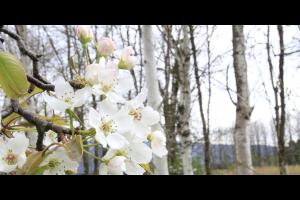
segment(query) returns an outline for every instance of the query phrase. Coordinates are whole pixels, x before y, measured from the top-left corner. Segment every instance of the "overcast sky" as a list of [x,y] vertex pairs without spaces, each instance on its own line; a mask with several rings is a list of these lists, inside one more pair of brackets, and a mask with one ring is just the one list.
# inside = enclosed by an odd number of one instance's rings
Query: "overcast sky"
[[[249,88],[251,92],[250,103],[255,107],[251,117],[251,121],[262,121],[269,129],[273,113],[273,105],[270,107],[269,99],[273,104],[273,92],[270,81],[269,68],[267,61],[265,45],[266,41],[266,26],[245,26],[245,34],[247,41],[247,53],[248,75]],[[211,111],[211,128],[226,127],[234,126],[235,118],[235,107],[231,102],[226,89],[226,72],[221,72],[213,75],[212,82],[213,86],[212,90]],[[289,95],[287,99],[287,111],[293,115],[300,111],[300,84],[299,86],[300,70],[298,69],[299,63],[299,54],[295,54],[287,57],[286,56],[284,70],[285,68],[285,84],[286,90]],[[232,49],[232,35],[231,26],[218,26],[215,37],[212,41],[212,53],[215,55]],[[300,48],[300,43],[294,37],[300,38],[300,33],[297,27],[293,26],[294,27],[285,27],[285,31],[284,36],[286,48],[286,52],[290,52]],[[213,67],[223,69],[230,63],[229,80],[229,86],[235,91],[235,84],[234,73],[232,65],[233,60],[231,56],[224,56],[221,62],[216,63]],[[278,43],[278,35],[276,26],[271,26],[271,41],[274,46],[274,53],[279,54]],[[193,124],[195,127],[199,127],[198,118],[199,120],[199,109],[198,102],[195,102],[193,106],[193,113],[192,115],[194,119]],[[276,73],[278,70],[278,56],[273,57],[273,62]],[[234,92],[231,93],[234,99],[236,98]],[[204,95],[204,99],[206,99],[207,95]],[[230,55],[233,55],[230,50]],[[207,90],[202,91],[206,92]]]

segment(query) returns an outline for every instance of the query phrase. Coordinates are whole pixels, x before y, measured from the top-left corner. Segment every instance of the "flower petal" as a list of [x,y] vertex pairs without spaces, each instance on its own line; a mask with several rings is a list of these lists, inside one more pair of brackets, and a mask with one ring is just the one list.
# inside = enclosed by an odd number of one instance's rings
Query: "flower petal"
[[158,123],[160,119],[160,117],[159,113],[152,108],[148,106],[146,107],[144,107],[141,111],[142,115],[142,119],[141,120],[143,124],[148,125],[150,126]]
[[103,160],[109,160],[113,158],[117,152],[117,150],[112,149],[108,149],[108,150],[103,158]]
[[132,161],[128,160],[127,159],[125,163],[126,165],[126,169],[125,173],[128,175],[143,175],[145,172],[145,170],[138,164]]
[[0,172],[7,173],[9,173],[15,170],[17,166],[18,165],[9,165],[1,159],[0,160]]
[[107,147],[107,143],[105,135],[97,128],[96,129],[96,133],[95,138],[97,141],[98,142],[105,148]]
[[89,125],[93,127],[94,128],[99,128],[101,121],[101,117],[99,113],[93,108],[90,108],[89,110],[88,117],[88,121]]
[[151,150],[146,144],[142,143],[133,143],[132,145],[131,143],[129,154],[130,158],[137,163],[142,164],[146,164],[150,162],[152,158],[152,152]]
[[108,135],[107,140],[108,145],[113,149],[120,149],[129,144],[125,137],[117,133],[113,133],[113,134]]
[[142,88],[141,92],[133,99],[128,102],[128,104],[132,106],[137,108],[140,107],[144,107],[143,103],[146,101],[148,93],[148,89],[144,87],[145,88]]
[[118,109],[116,104],[114,103],[113,103],[107,99],[104,100],[99,103],[100,111],[104,113],[109,115],[113,115],[117,113]]
[[120,78],[119,76],[118,83],[116,89],[117,93],[121,94],[122,95],[126,95],[129,91],[133,89],[133,80],[131,75],[129,71],[126,70],[126,71],[123,70],[121,74],[120,72]]
[[7,145],[8,147],[9,145],[10,149],[12,149],[14,153],[19,155],[20,154],[25,153],[25,152],[29,145],[29,141],[24,134],[20,133],[15,133],[14,136],[14,138],[8,140]]
[[63,77],[59,77],[55,82],[55,93],[57,97],[61,99],[65,97],[72,97],[74,95],[74,91],[72,87],[69,83],[65,81]]
[[146,125],[142,123],[138,122],[133,122],[133,125],[131,131],[139,138],[143,141],[145,141],[147,138],[148,133],[150,132],[150,128]]
[[151,142],[151,146],[153,153],[157,156],[161,158],[166,155],[167,155],[168,152],[166,146],[166,138],[163,132],[159,131],[154,131],[151,136],[152,137]]
[[74,101],[73,106],[75,107],[79,107],[86,103],[86,102],[89,98],[91,95],[91,88],[89,87],[85,87],[76,91],[74,97]]
[[108,167],[108,170],[110,174],[115,175],[123,175],[123,173],[126,169],[126,166],[124,160],[125,162],[126,158],[122,156],[116,156],[110,160],[107,167]]
[[130,131],[133,125],[133,124],[132,120],[128,114],[128,113],[127,109],[122,108],[113,118],[115,121],[118,127],[118,131],[122,132],[121,133]]
[[71,105],[66,103],[66,102],[63,101],[54,97],[50,96],[46,94],[43,94],[43,97],[45,101],[46,101],[50,108],[55,110],[58,111],[65,112],[66,109],[71,107]]

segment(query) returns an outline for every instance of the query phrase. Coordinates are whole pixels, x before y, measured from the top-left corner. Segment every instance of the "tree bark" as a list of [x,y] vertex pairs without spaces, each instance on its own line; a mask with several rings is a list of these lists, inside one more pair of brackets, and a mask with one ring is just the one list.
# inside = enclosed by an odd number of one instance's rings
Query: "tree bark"
[[176,174],[180,173],[178,169],[179,169],[178,162],[178,145],[176,139],[177,133],[176,129],[177,115],[173,113],[177,113],[178,98],[179,84],[179,76],[178,67],[179,69],[178,59],[172,57],[174,60],[174,64],[171,63],[171,56],[173,47],[172,44],[172,34],[171,36],[172,29],[172,25],[166,26],[168,25],[164,26],[163,25],[162,38],[166,43],[166,48],[164,58],[165,68],[164,72],[165,78],[165,86],[161,90],[163,97],[163,109],[165,120],[165,131],[167,138],[168,159],[169,171],[172,174]]
[[284,33],[282,24],[277,26],[279,37],[280,50],[279,61],[279,85],[280,93],[279,91],[280,101],[280,123],[278,127],[279,128],[278,133],[278,142],[279,152],[278,156],[279,160],[280,174],[285,176],[288,172],[287,171],[286,165],[285,146],[285,126],[286,120],[285,101],[285,97],[284,76],[284,57],[285,53],[284,42]]
[[287,170],[285,158],[285,137],[284,139],[285,133],[285,114],[286,116],[285,107],[285,103],[284,80],[284,57],[285,53],[284,44],[284,34],[282,25],[278,25],[277,28],[279,36],[280,53],[279,58],[279,71],[278,82],[274,77],[274,69],[271,57],[270,38],[270,28],[268,25],[267,34],[267,42],[266,46],[268,59],[269,69],[271,82],[274,94],[275,106],[274,108],[275,112],[275,130],[277,138],[278,152],[277,151],[278,157],[278,163],[281,176],[287,174]]
[[188,30],[188,26],[182,26],[184,38],[182,44],[178,50],[179,68],[179,72],[180,96],[178,109],[179,117],[177,128],[180,137],[181,147],[181,156],[183,168],[184,175],[193,175],[192,158],[192,141],[190,127],[191,100],[190,77],[189,70],[190,72],[190,56],[189,45],[190,41],[188,36],[189,34]]
[[247,73],[247,66],[245,54],[245,43],[244,38],[243,25],[232,25],[233,37],[233,61],[235,74],[237,93],[236,118],[234,134],[235,141],[237,172],[238,175],[250,175],[253,173],[252,164],[250,143],[249,126],[252,110],[250,106],[249,97],[249,93]]
[[[152,27],[147,25],[143,25],[142,30],[143,35],[142,35],[144,47],[144,60],[146,77],[146,82],[148,90],[148,105],[152,107],[153,109],[159,111],[157,112],[161,113],[161,109],[160,106],[162,102],[162,99],[159,92],[158,82],[157,75],[157,71],[155,65],[154,50],[152,32]],[[153,155],[153,163],[155,166],[155,174],[158,175],[167,175],[169,174],[168,170],[167,155],[162,158],[156,157],[158,156]],[[159,130],[163,131],[163,129],[159,123],[152,126],[152,130]]]
[[[200,110],[200,114],[202,125],[202,130],[204,138],[204,149],[205,155],[204,153],[205,159],[204,158],[205,163],[205,170],[207,175],[211,175],[210,164],[210,148],[209,131],[208,124],[205,117],[203,105],[203,100],[201,86],[201,80],[200,78],[198,65],[197,58],[197,52],[195,43],[194,38],[194,29],[192,25],[189,26],[190,30],[190,37],[192,48],[192,52],[194,63],[194,73],[196,81],[197,88],[198,94],[198,102]],[[207,111],[207,118],[209,114],[209,108]],[[209,43],[208,45],[208,56],[209,54]],[[210,66],[210,59],[208,62],[208,66]]]

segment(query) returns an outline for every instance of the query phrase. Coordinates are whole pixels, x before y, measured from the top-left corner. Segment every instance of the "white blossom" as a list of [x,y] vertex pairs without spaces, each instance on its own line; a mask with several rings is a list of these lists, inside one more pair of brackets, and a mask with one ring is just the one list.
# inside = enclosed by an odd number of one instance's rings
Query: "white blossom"
[[77,169],[79,165],[80,164],[76,162],[72,160],[71,160],[66,151],[63,147],[59,147],[53,152],[45,158],[45,160],[41,163],[40,168],[45,168],[44,175],[63,175],[67,172],[65,171],[70,171],[77,172]]
[[143,104],[146,100],[147,96],[147,89],[143,88],[140,94],[139,94],[133,99],[125,103],[125,105],[116,115],[116,121],[120,127],[130,132],[138,134],[136,135],[145,141],[150,130],[150,126],[155,124],[159,122],[160,118],[160,117],[159,113],[152,108]]
[[67,82],[61,77],[60,77],[56,80],[55,85],[55,95],[56,97],[48,95],[49,94],[43,93],[43,95],[44,99],[52,109],[63,112],[67,109],[73,109],[73,108],[82,106],[86,101],[88,98],[90,93],[89,92],[86,88],[80,89],[75,92],[74,91],[71,85]]
[[[90,108],[88,116],[88,121],[91,127],[95,128],[96,132],[96,134],[95,138],[102,146],[106,148],[107,144],[113,149],[118,149],[123,148],[126,144],[127,146],[128,142],[125,137],[118,133],[122,132],[121,127],[118,127],[114,119],[111,115],[107,114],[103,111],[99,112],[92,108]],[[113,110],[105,109],[103,109],[110,112],[114,112]],[[106,106],[102,106],[103,108]]]
[[17,167],[21,168],[24,164],[26,160],[26,151],[29,145],[29,140],[26,138],[24,134],[19,133],[15,133],[13,138],[0,138],[0,172],[8,173],[14,171]]
[[108,164],[102,163],[101,162],[99,174],[102,175],[123,175],[123,171],[124,173],[126,170],[126,165],[125,163],[126,157],[122,156],[115,156],[106,163]]
[[128,142],[130,143],[121,149],[117,150],[113,149],[109,149],[106,154],[103,158],[104,162],[102,165],[102,169],[100,171],[107,168],[106,163],[109,163],[110,161],[111,160],[117,156],[122,156],[126,158],[126,160],[124,160],[125,166],[125,170],[123,170],[124,173],[130,175],[140,175],[144,174],[145,170],[141,167],[141,164],[147,164],[151,161],[152,157],[152,151],[149,147],[148,145],[143,142],[138,138],[136,138],[135,134],[134,134],[127,132],[127,133],[123,135],[126,137]]

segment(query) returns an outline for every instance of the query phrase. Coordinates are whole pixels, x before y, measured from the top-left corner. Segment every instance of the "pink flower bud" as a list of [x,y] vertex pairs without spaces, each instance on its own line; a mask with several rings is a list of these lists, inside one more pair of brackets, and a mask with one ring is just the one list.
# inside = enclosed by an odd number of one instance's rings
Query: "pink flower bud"
[[93,38],[93,35],[92,30],[89,26],[85,25],[79,25],[76,30],[76,33],[79,38],[79,40],[80,40],[82,44],[86,44],[90,42]]
[[97,44],[96,47],[98,55],[106,57],[107,56],[109,56],[113,54],[113,53],[116,49],[115,43],[114,43],[112,39],[104,37],[105,38],[100,39]]
[[119,65],[118,65],[120,69],[127,69],[129,70],[133,68],[136,64],[137,60],[135,56],[133,56],[134,52],[133,48],[131,46],[124,48],[120,56],[120,60]]

